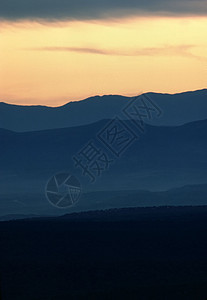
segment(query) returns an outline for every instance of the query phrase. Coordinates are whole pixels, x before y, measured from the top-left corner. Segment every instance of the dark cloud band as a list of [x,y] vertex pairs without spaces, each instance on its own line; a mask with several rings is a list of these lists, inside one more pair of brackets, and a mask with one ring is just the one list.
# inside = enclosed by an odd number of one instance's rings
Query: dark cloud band
[[56,20],[71,20],[76,19],[80,20],[89,19],[112,18],[134,15],[207,15],[207,9],[206,0],[174,0],[169,1],[163,0],[150,0],[146,1],[140,0],[106,0],[104,1],[96,0],[24,0],[0,0],[0,18],[9,20],[30,19],[39,20],[37,19]]

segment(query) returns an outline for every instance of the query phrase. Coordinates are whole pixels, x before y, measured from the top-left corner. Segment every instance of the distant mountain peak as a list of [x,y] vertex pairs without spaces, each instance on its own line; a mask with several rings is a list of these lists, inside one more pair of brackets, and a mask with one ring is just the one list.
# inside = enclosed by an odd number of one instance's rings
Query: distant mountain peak
[[[22,132],[29,131],[35,131],[48,129],[63,128],[89,124],[104,119],[111,119],[117,116],[119,116],[124,119],[123,110],[133,97],[108,94],[110,95],[97,95],[78,101],[71,101],[64,105],[56,107],[40,106],[28,106],[8,104],[4,102],[0,102],[0,112],[1,116],[0,121],[0,128],[4,128],[9,130]],[[200,90],[175,94],[145,93],[157,106],[159,106],[163,113],[159,119],[155,118],[151,118],[151,120],[145,120],[145,122],[151,125],[162,126],[176,126],[195,121],[207,119],[207,89]]]

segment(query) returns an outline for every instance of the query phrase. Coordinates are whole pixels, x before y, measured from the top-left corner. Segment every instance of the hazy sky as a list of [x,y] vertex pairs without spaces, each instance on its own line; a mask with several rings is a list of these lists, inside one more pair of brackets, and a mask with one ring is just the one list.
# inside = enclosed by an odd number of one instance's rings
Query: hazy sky
[[94,95],[110,94],[135,95],[141,92],[151,91],[171,93],[206,88],[207,82],[207,0],[183,0],[179,1],[151,0],[147,1],[135,0],[126,1],[120,0],[111,1],[87,0],[0,0],[0,101],[19,104],[35,104],[60,105],[72,100],[82,99]]

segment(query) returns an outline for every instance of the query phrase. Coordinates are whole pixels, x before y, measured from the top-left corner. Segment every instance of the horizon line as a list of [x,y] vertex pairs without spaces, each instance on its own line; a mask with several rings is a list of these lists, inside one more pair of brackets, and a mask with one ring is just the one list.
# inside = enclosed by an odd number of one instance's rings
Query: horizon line
[[206,90],[207,92],[207,86],[206,88],[202,88],[193,90],[187,90],[179,92],[172,93],[168,92],[152,92],[154,91],[138,93],[137,95],[127,96],[128,95],[114,94],[107,94],[99,95],[99,94],[86,97],[86,98],[75,100],[71,100],[61,105],[54,106],[50,105],[38,104],[21,104],[11,103],[3,101],[0,101],[0,104],[4,104],[9,106],[28,107],[42,107],[55,108],[59,108],[67,105],[71,103],[77,103],[88,100],[94,98],[98,97],[100,98],[108,96],[113,96],[111,97],[117,96],[127,98],[131,98],[140,96],[146,94],[151,94],[170,95],[177,95],[186,93],[190,93],[204,91]]

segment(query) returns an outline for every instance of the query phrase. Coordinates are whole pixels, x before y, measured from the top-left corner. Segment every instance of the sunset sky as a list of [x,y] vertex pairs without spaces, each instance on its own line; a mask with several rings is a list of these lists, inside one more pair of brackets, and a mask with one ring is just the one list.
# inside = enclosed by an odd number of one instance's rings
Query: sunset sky
[[94,95],[113,94],[119,94],[131,96],[148,91],[172,93],[207,88],[207,0],[195,0],[167,1],[162,0],[136,1],[132,0],[128,1],[118,0],[113,1],[77,0],[0,0],[0,101],[17,104],[36,104],[56,106],[71,101],[83,99]]

